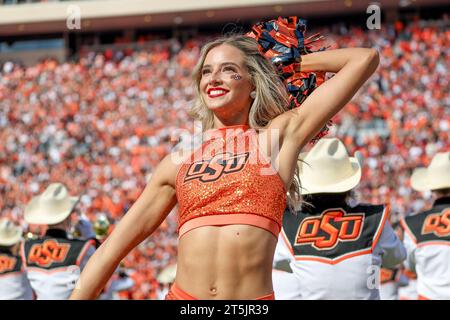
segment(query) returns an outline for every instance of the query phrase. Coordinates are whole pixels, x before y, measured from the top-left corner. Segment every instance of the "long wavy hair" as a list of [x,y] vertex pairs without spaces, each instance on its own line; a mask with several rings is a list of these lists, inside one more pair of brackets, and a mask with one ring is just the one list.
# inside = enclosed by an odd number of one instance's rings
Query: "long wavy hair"
[[[289,102],[289,96],[286,88],[277,73],[275,68],[269,60],[260,53],[257,42],[252,38],[242,35],[230,35],[210,42],[203,46],[201,51],[199,60],[193,71],[193,79],[196,96],[194,103],[189,113],[193,118],[202,122],[203,132],[213,128],[214,120],[214,113],[206,105],[202,97],[200,90],[200,83],[202,76],[202,68],[207,55],[210,50],[221,45],[225,44],[233,46],[243,52],[245,65],[251,77],[251,81],[255,88],[256,96],[251,106],[249,113],[249,126],[256,130],[263,129],[269,125],[272,119],[288,110]],[[288,191],[287,199],[289,211],[294,211],[301,204],[299,171],[298,164],[295,169],[293,181]]]

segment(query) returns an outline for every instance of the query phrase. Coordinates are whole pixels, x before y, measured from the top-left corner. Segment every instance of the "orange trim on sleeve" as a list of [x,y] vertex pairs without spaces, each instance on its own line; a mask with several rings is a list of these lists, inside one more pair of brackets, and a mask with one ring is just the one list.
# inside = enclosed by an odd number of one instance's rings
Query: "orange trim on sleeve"
[[386,223],[386,221],[389,215],[389,205],[385,205],[385,207],[382,214],[382,220],[377,231],[374,239],[372,245],[371,250],[373,251],[378,242],[379,239]]
[[20,276],[21,277],[23,276],[23,272],[19,271],[15,271],[17,272],[6,273],[8,274],[2,274],[0,275],[0,279],[2,279],[14,277]]
[[357,256],[364,255],[372,253],[372,249],[371,248],[365,250],[348,254],[340,257],[341,258],[335,259],[328,259],[309,256],[301,257],[296,257],[296,260],[299,261],[303,260],[316,261],[326,263],[332,265],[339,263],[344,260]]
[[409,228],[404,218],[401,218],[400,221],[400,225],[402,226],[406,233],[408,233],[409,236],[413,242],[417,245],[417,240],[413,233],[412,232]]
[[20,253],[22,260],[22,268],[26,269],[27,267],[27,263],[25,262],[27,262],[24,249],[25,242],[23,241],[22,240],[20,247]]
[[280,227],[277,222],[274,221],[262,216],[251,214],[222,214],[218,215],[211,215],[203,216],[190,220],[186,222],[180,227],[179,232],[179,239],[186,233],[193,229],[198,228],[204,226],[219,226],[239,224],[250,225],[258,227],[266,230],[270,232],[278,239],[278,235],[280,231]]
[[89,248],[92,246],[95,248],[95,242],[92,240],[87,241],[87,242],[78,256],[77,260],[76,261],[76,265],[79,266],[80,266],[81,262],[85,256]]
[[36,267],[29,267],[27,271],[30,272],[36,272],[46,274],[52,274],[69,271],[75,270],[80,268],[79,267],[74,265],[70,265],[70,266],[59,267],[52,269],[44,269]]
[[288,249],[293,256],[294,256],[294,252],[292,247],[289,241],[290,240],[288,240],[283,228],[281,230],[281,235],[282,239],[285,243]]
[[435,245],[439,245],[450,246],[450,242],[442,241],[427,241],[429,242],[424,242],[417,245],[417,247],[421,247]]

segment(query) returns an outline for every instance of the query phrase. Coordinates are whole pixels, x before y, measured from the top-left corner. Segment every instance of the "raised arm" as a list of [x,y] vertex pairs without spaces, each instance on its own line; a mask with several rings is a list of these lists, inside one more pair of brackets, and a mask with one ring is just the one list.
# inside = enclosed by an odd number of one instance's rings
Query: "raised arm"
[[300,108],[296,108],[285,113],[273,120],[273,127],[280,128],[282,133],[283,141],[286,141],[299,152],[305,144],[309,142],[332,117],[347,104],[357,91],[374,72],[378,66],[379,60],[378,52],[374,49],[360,48],[346,48],[313,53],[302,56],[301,71],[323,71],[336,73],[333,77],[317,88],[302,104]]
[[90,259],[83,271],[70,299],[95,299],[100,293],[115,270],[122,259],[137,245],[145,239],[157,228],[170,212],[176,203],[176,197],[174,185],[175,175],[175,167],[169,154],[162,161],[155,171],[150,181],[138,199],[124,216],[120,222],[111,234]]
[[305,71],[323,71],[337,73],[332,77],[312,92],[299,108],[295,108],[280,115],[270,123],[269,128],[279,130],[281,146],[275,162],[280,164],[279,174],[287,186],[291,183],[298,156],[301,150],[338,111],[342,109],[377,68],[379,61],[378,53],[375,49],[357,48],[348,48],[318,52],[302,56],[301,69]]

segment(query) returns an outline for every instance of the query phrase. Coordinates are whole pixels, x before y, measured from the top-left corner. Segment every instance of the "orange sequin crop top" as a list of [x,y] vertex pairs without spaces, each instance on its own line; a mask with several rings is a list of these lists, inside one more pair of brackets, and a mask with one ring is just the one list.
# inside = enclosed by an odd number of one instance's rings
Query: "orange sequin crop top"
[[277,238],[281,229],[282,219],[286,204],[286,190],[280,177],[271,165],[268,157],[259,151],[258,133],[246,125],[236,125],[207,131],[208,135],[200,147],[196,150],[180,165],[176,179],[176,191],[179,207],[178,224],[179,238],[190,230],[203,226],[215,226],[237,224],[253,225],[269,231]]

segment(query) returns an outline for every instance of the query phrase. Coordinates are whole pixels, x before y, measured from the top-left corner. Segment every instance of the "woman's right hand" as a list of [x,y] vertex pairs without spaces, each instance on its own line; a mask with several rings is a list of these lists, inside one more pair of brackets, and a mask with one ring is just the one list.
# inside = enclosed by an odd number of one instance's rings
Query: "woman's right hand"
[[124,216],[111,234],[90,259],[83,270],[76,286],[69,299],[96,299],[116,269],[121,260],[136,246],[150,235],[160,225],[176,204],[175,181],[177,167],[169,153],[160,163],[153,174],[151,179],[142,193],[134,204]]

